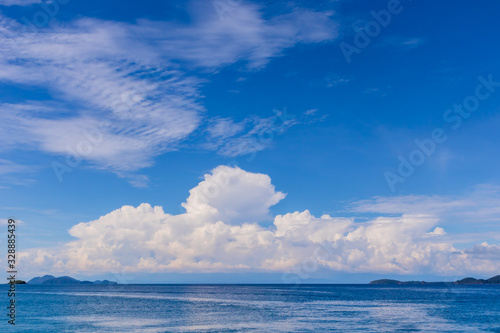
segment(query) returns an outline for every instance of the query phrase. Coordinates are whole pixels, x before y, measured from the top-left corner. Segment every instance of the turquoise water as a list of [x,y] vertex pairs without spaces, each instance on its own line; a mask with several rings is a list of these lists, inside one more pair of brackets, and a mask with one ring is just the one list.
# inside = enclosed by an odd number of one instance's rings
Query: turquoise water
[[[0,332],[336,332],[500,332],[500,286],[382,286],[360,285],[303,285],[298,287],[283,285],[129,285],[107,286],[41,286],[19,285],[16,297],[17,313],[15,329],[7,324],[7,315],[3,314],[4,321],[0,326]],[[6,291],[0,299],[7,314],[8,297]]]

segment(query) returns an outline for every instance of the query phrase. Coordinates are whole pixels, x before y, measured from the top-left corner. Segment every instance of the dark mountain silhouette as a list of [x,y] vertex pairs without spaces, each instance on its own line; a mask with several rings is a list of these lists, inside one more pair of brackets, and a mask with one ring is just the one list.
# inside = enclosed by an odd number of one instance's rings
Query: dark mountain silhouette
[[371,281],[370,284],[401,284],[401,281],[389,279],[381,279],[379,280]]
[[52,279],[56,278],[55,277],[51,275],[46,275],[42,277],[36,277],[28,281],[28,284],[42,284],[46,281]]
[[471,277],[467,277],[467,278],[462,279],[455,282],[455,283],[460,284],[488,284],[490,283],[486,280],[482,279],[476,279]]
[[396,280],[388,279],[383,279],[371,281],[370,284],[377,284],[392,285],[399,284],[397,285],[404,284],[444,284],[450,284],[448,283],[457,284],[500,284],[500,275],[495,276],[486,280],[469,277],[453,282],[436,282],[414,281],[408,281],[404,282]]
[[93,282],[92,283],[92,284],[107,285],[116,285],[117,283],[113,281],[105,280],[97,280]]
[[56,277],[49,275],[42,277],[36,277],[27,282],[28,284],[32,284],[55,285],[116,285],[117,283],[112,281],[104,280],[97,280],[93,282],[89,281],[81,281],[68,276]]
[[51,279],[48,280],[43,283],[45,285],[60,285],[65,284],[63,285],[74,284],[81,284],[81,281],[75,279],[68,276],[62,276],[64,277],[60,277]]
[[497,276],[490,278],[485,281],[487,281],[491,284],[500,284],[500,275],[497,275]]

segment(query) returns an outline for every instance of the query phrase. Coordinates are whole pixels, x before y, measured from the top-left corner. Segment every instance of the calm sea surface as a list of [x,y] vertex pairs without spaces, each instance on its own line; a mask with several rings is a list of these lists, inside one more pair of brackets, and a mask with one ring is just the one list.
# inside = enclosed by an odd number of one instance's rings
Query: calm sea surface
[[0,332],[333,332],[500,332],[500,286],[381,286],[359,285],[304,285],[297,287],[282,285],[129,285],[107,286],[40,286],[20,285],[16,297],[16,327],[9,326],[6,317],[8,301],[6,289],[0,298],[5,313],[0,328]]

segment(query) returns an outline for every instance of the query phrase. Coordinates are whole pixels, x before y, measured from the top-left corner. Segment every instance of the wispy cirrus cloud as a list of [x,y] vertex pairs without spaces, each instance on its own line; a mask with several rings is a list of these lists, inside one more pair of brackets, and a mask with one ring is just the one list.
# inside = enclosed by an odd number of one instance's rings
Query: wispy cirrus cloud
[[[0,189],[9,189],[11,185],[23,185],[28,184],[34,182],[34,180],[26,176],[27,174],[31,174],[35,172],[38,168],[37,166],[22,164],[17,163],[10,160],[4,159],[0,159]],[[24,175],[24,177],[19,177],[20,175]]]
[[4,175],[9,174],[27,172],[25,171],[30,171],[31,169],[29,166],[25,165],[21,165],[8,160],[2,159],[0,159],[0,175]]
[[305,120],[300,118],[296,115],[288,114],[285,107],[283,110],[273,110],[275,115],[265,118],[254,116],[250,116],[238,123],[231,119],[226,118],[214,120],[207,128],[209,135],[207,142],[203,146],[207,149],[215,150],[222,155],[232,157],[244,155],[252,155],[271,146],[276,136],[283,134],[289,128]]
[[[201,16],[193,13],[193,23],[185,24],[138,19],[135,23],[113,22],[87,18],[64,24],[54,22],[42,31],[24,31],[20,23],[2,16],[0,42],[3,46],[0,52],[0,81],[23,87],[41,87],[47,90],[53,100],[1,105],[2,111],[0,117],[8,132],[17,131],[17,135],[3,137],[0,149],[19,147],[40,150],[50,154],[64,156],[77,149],[85,139],[85,133],[99,131],[103,139],[78,157],[93,166],[122,174],[130,173],[153,164],[155,156],[178,148],[178,144],[211,118],[204,108],[199,91],[204,71],[216,71],[222,67],[241,61],[249,69],[260,69],[273,58],[282,55],[284,50],[300,43],[316,43],[333,40],[336,36],[336,24],[329,14],[296,8],[287,13],[265,18],[259,5],[239,1],[228,16],[221,20],[215,12]],[[256,128],[266,120],[256,120]],[[60,103],[54,106],[54,100]]]
[[443,225],[452,225],[459,221],[466,222],[471,225],[490,224],[493,222],[500,223],[500,186],[483,184],[477,186],[472,190],[465,194],[452,196],[438,195],[411,195],[391,197],[377,197],[366,200],[359,201],[353,204],[349,210],[355,212],[393,214],[428,214],[439,217]]

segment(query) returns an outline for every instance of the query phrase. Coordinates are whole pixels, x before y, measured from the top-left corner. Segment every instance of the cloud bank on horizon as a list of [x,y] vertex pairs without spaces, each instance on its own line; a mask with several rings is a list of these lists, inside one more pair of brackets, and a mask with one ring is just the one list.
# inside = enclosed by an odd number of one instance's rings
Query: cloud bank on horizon
[[[460,235],[448,235],[445,226],[461,223],[458,219],[447,221],[445,217],[466,201],[471,209],[484,212],[477,217],[477,223],[489,223],[498,209],[500,188],[481,188],[467,199],[457,198],[414,196],[387,198],[376,198],[355,203],[348,209],[359,214],[368,212],[379,214],[361,223],[354,218],[336,217],[325,214],[317,218],[307,210],[272,216],[269,209],[285,198],[285,194],[275,189],[268,175],[248,172],[236,167],[218,166],[193,189],[183,206],[186,213],[175,215],[165,213],[162,208],[144,203],[137,207],[125,206],[95,220],[75,225],[68,231],[76,240],[54,248],[34,248],[20,253],[25,273],[36,275],[47,273],[90,274],[109,272],[227,272],[248,271],[293,273],[301,265],[312,262],[315,266],[333,271],[410,274],[423,272],[441,275],[486,274],[497,273],[500,268],[500,247],[483,242],[461,250],[455,244],[465,242]],[[261,222],[273,220],[272,226],[263,227]]]

